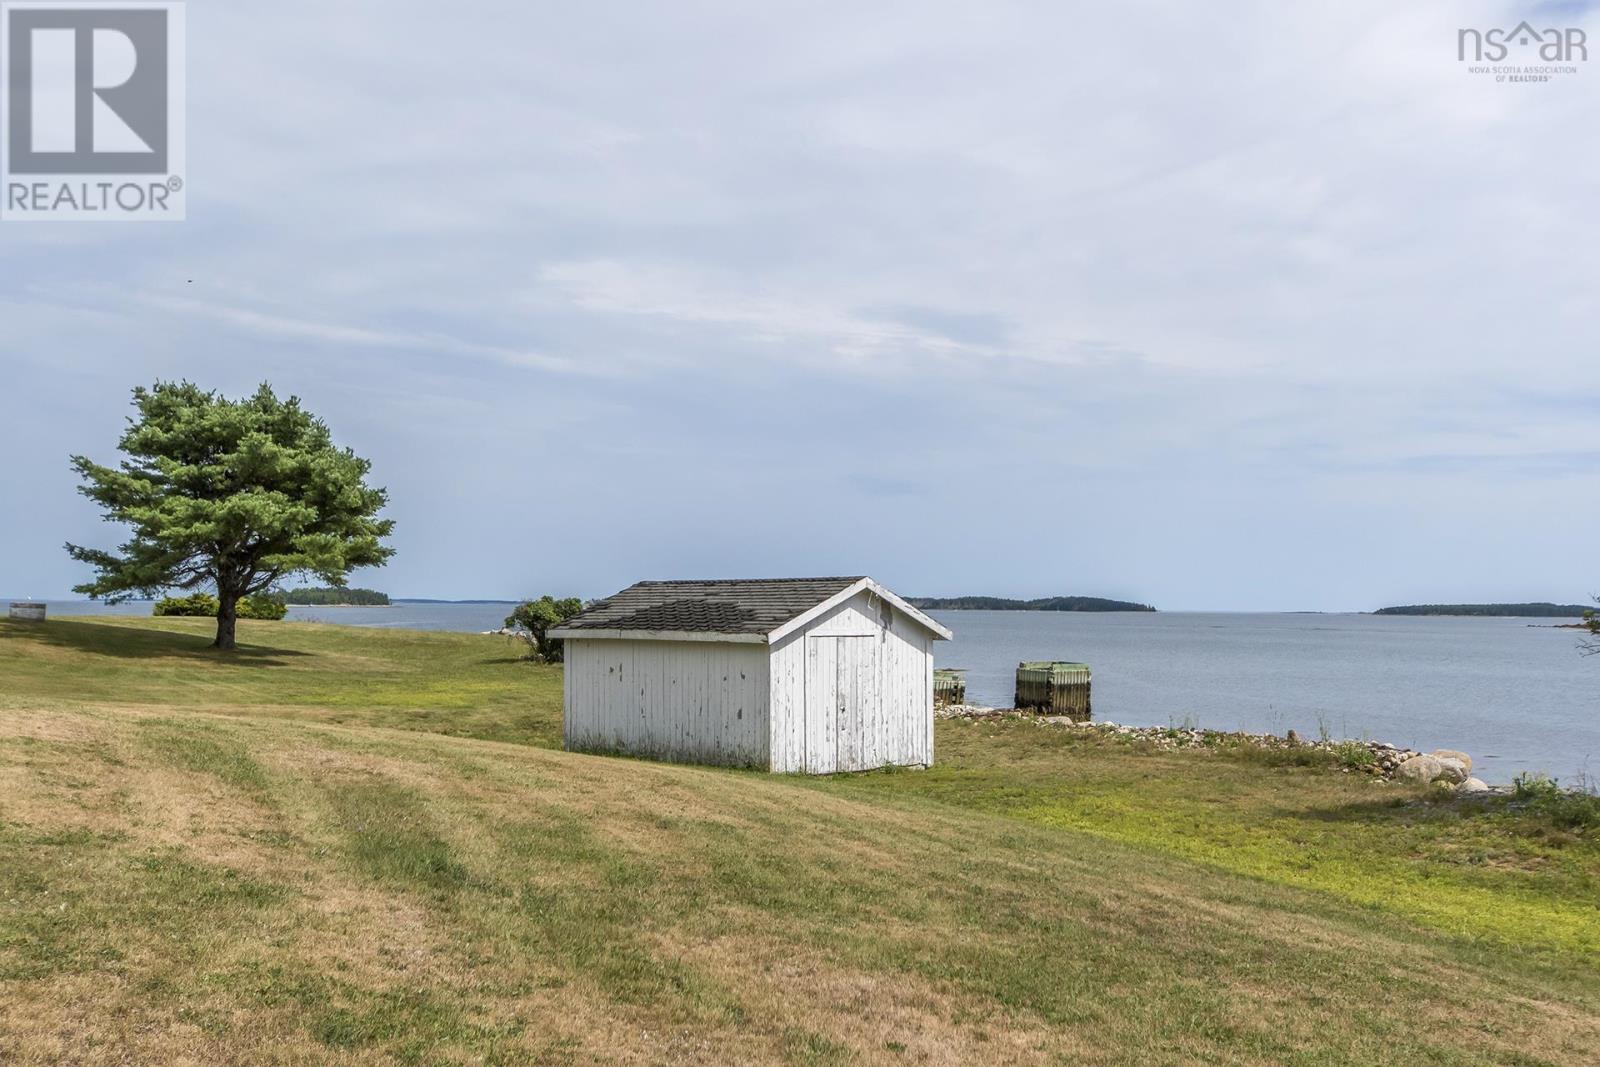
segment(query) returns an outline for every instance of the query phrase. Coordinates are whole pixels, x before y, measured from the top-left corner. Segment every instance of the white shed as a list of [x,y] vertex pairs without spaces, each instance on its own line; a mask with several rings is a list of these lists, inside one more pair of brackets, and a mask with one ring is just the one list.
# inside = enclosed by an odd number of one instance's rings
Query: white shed
[[950,631],[868,577],[641,582],[591,606],[550,634],[565,640],[564,743],[569,750],[617,752],[662,759],[762,767],[777,772],[831,773],[892,765],[927,766],[933,762],[932,642],[952,637]]

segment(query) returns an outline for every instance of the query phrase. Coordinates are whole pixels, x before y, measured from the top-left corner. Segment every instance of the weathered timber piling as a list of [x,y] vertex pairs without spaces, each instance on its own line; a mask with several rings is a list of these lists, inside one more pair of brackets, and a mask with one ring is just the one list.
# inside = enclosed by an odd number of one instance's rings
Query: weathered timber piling
[[1016,674],[1015,707],[1056,715],[1062,715],[1081,722],[1091,719],[1091,672],[1088,664],[1056,661],[1020,662]]
[[936,705],[961,705],[965,703],[966,695],[966,680],[964,676],[965,668],[936,668],[933,672],[933,685],[934,701]]
[[37,602],[10,602],[8,615],[9,619],[42,622],[46,620],[46,604]]

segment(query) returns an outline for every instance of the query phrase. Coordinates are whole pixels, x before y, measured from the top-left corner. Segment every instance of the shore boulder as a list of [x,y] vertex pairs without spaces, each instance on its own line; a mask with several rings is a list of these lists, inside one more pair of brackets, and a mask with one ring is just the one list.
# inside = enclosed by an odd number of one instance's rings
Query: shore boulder
[[1461,751],[1440,749],[1430,753],[1433,757],[1441,759],[1454,759],[1462,763],[1466,771],[1470,774],[1473,766],[1473,761],[1470,755]]
[[1394,778],[1424,784],[1430,783],[1441,777],[1444,772],[1444,768],[1440,760],[1435,757],[1426,755],[1416,755],[1402,762],[1395,768]]
[[1469,766],[1459,759],[1452,757],[1444,757],[1434,756],[1442,769],[1438,779],[1455,785],[1465,782],[1470,776]]
[[1456,792],[1461,795],[1485,795],[1493,792],[1492,788],[1480,779],[1473,777],[1469,777],[1456,787]]

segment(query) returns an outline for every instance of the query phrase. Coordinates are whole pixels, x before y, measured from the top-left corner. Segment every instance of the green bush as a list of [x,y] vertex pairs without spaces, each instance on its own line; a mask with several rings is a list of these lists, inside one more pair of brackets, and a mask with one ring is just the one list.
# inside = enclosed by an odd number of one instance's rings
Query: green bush
[[259,595],[245,598],[239,601],[236,608],[238,618],[277,621],[285,618],[288,611],[287,605],[268,595]]
[[1546,816],[1557,826],[1572,830],[1600,827],[1600,795],[1586,789],[1572,790],[1563,789],[1555,779],[1539,774],[1520,773],[1514,777],[1512,798],[1525,804],[1527,808]]
[[579,613],[584,606],[579,598],[556,599],[545,594],[541,599],[522,602],[505,621],[505,627],[518,633],[528,644],[529,650],[526,658],[539,662],[554,663],[563,662],[563,649],[561,640],[547,637],[547,632]]
[[1348,769],[1365,771],[1371,769],[1377,762],[1377,758],[1369,746],[1355,741],[1344,741],[1335,745],[1333,751],[1339,765]]
[[1557,780],[1546,775],[1523,772],[1515,776],[1513,782],[1513,795],[1516,800],[1539,802],[1549,801],[1559,797],[1562,791]]
[[186,597],[169,597],[158,600],[153,609],[153,616],[186,616],[215,618],[221,608],[217,597],[207,593],[196,593]]
[[[217,617],[221,607],[218,598],[212,594],[200,592],[186,597],[168,597],[156,602],[153,611],[154,616]],[[275,621],[283,619],[287,614],[287,607],[268,596],[262,595],[244,598],[237,603],[236,612],[238,618]]]

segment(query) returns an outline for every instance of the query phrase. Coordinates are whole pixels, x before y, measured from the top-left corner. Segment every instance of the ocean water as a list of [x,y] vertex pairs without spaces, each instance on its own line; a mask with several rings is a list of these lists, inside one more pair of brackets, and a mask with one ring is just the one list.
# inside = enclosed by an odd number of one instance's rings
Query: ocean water
[[1075,660],[1091,664],[1094,718],[1134,725],[1193,724],[1209,728],[1366,738],[1422,749],[1455,748],[1474,756],[1474,773],[1493,783],[1507,782],[1519,771],[1545,772],[1574,784],[1580,775],[1600,775],[1600,659],[1578,654],[1579,632],[1549,625],[1570,620],[1384,616],[1349,614],[1139,613],[1064,613],[946,611],[933,613],[956,633],[953,641],[936,644],[936,665],[968,668],[968,701],[1010,707],[1016,663],[1036,659]]
[[[955,631],[955,640],[936,644],[936,664],[968,668],[968,701],[1009,707],[1016,663],[1034,659],[1080,660],[1092,665],[1094,718],[1136,725],[1193,724],[1211,728],[1375,739],[1422,749],[1458,748],[1474,756],[1476,773],[1492,783],[1508,782],[1520,770],[1550,773],[1571,784],[1581,775],[1600,775],[1600,659],[1578,655],[1578,631],[1551,627],[1552,619],[1420,618],[1338,614],[1146,613],[1077,613],[944,611],[933,613]],[[506,603],[400,603],[390,607],[291,607],[291,619],[363,626],[476,632],[498,628],[513,605]],[[80,601],[49,603],[50,615],[107,613],[149,615],[148,602],[108,606]]]

